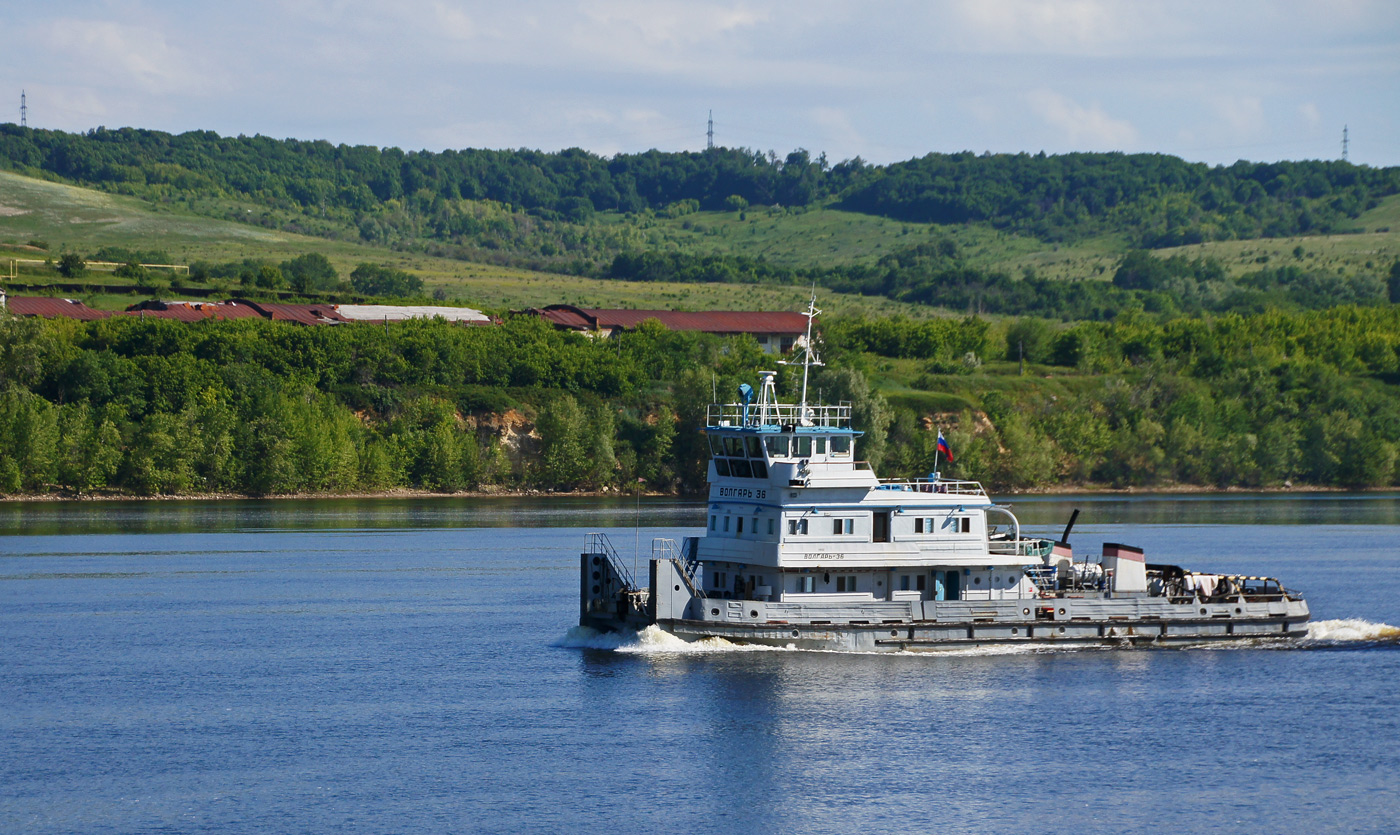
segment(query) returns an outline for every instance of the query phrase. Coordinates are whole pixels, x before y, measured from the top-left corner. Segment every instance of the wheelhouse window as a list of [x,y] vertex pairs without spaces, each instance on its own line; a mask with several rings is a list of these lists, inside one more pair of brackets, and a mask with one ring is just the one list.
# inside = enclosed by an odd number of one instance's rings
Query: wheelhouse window
[[729,460],[725,458],[720,457],[713,459],[717,474],[723,477],[729,477],[731,474],[731,470],[729,464]]
[[735,477],[748,478],[753,477],[752,469],[748,460],[742,459],[735,459],[730,462],[730,467],[731,475]]
[[814,454],[820,455],[824,455],[826,452],[827,439],[824,435],[813,438]]
[[725,453],[732,457],[743,457],[744,455],[742,439],[732,435],[728,435],[724,437]]
[[798,436],[793,439],[793,456],[801,458],[811,457],[812,452],[812,440],[811,436]]
[[840,457],[849,456],[851,453],[851,438],[847,436],[836,436],[831,438],[831,451],[832,455]]
[[747,453],[749,458],[758,459],[763,459],[762,445],[760,439],[756,436],[749,435],[744,438]]
[[788,457],[791,437],[786,435],[769,435],[764,439],[771,457]]

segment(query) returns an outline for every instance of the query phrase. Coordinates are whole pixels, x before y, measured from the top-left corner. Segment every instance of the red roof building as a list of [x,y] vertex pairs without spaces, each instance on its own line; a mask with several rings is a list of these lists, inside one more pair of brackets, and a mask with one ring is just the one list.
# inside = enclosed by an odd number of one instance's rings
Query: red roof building
[[265,318],[259,311],[248,305],[234,302],[168,301],[149,300],[127,307],[125,315],[142,317],[169,318],[187,322],[201,321],[207,319]]
[[668,329],[678,331],[696,331],[724,335],[749,334],[754,336],[765,351],[772,353],[787,353],[805,337],[807,318],[805,314],[792,312],[713,311],[693,312],[659,310],[589,309],[561,304],[526,311],[552,322],[556,327],[609,337],[616,332],[634,329],[643,321],[653,318]]
[[83,320],[93,320],[109,318],[113,312],[90,308],[78,300],[42,297],[10,296],[4,299],[5,308],[12,314],[18,316],[36,316],[46,318],[65,318]]

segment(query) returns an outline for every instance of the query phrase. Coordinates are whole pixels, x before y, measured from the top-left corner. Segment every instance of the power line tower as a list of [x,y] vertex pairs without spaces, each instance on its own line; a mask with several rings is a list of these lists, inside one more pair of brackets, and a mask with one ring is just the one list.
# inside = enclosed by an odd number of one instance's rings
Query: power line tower
[[21,119],[20,126],[23,127],[27,126],[27,107],[26,92],[22,89],[20,112]]
[[1344,125],[1342,141],[1342,161],[1348,161],[1349,142],[1348,131],[1348,126]]
[[712,150],[714,147],[714,134],[713,113],[710,109],[707,130],[707,150]]

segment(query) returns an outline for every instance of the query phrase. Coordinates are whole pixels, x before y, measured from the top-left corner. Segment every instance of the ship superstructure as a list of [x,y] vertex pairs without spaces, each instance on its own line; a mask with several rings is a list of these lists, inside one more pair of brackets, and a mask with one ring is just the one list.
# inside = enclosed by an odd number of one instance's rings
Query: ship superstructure
[[902,650],[1003,642],[1107,643],[1175,643],[1219,639],[1300,637],[1309,616],[1305,600],[1270,578],[1214,575],[1147,563],[1142,549],[1109,543],[1094,560],[1076,561],[1067,541],[1073,521],[1059,540],[1024,537],[1012,509],[993,502],[978,482],[946,479],[936,472],[913,480],[881,480],[858,453],[862,433],[851,426],[851,404],[808,405],[808,373],[815,360],[809,329],[799,403],[777,402],[774,371],[759,372],[758,389],[742,385],[737,402],[710,406],[705,428],[709,446],[709,492],[703,536],[654,541],[646,586],[635,581],[601,534],[591,534],[581,564],[581,624],[602,630],[635,629],[654,624],[685,640],[719,637],[737,641],[835,650]]

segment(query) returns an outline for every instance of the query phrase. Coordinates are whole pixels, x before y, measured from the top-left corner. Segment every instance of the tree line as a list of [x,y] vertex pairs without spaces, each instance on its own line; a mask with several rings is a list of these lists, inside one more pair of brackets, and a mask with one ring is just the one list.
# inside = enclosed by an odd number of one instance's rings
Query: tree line
[[[184,322],[124,317],[93,322],[0,318],[0,493],[266,494],[423,488],[618,489],[645,479],[649,489],[700,490],[705,480],[704,407],[772,363],[752,338],[671,332],[652,322],[603,342],[556,330],[534,317],[513,317],[497,328],[464,328],[437,321],[317,329],[261,320]],[[829,319],[823,333],[832,365],[812,381],[823,400],[854,402],[862,453],[883,475],[917,475],[932,468],[936,421],[945,427],[958,455],[946,473],[984,480],[997,489],[1023,489],[1067,483],[1273,485],[1288,482],[1353,486],[1400,484],[1400,307],[1348,309],[1160,320],[1140,314],[1064,326],[1034,318],[993,325],[983,320]],[[917,360],[929,370],[917,385],[939,392],[969,391],[968,405],[945,414],[889,405],[860,370],[882,356]],[[985,366],[959,362],[969,355],[988,360],[1025,357],[1038,374],[993,386]],[[781,365],[778,383],[784,398],[795,398],[801,371]]]
[[336,214],[371,241],[389,226],[448,243],[464,243],[476,221],[459,201],[491,201],[566,223],[585,224],[595,212],[635,213],[691,203],[700,209],[725,210],[750,205],[805,206],[833,201],[840,208],[910,221],[937,223],[988,223],[1056,241],[1109,231],[1126,232],[1140,247],[1155,248],[1205,241],[1346,231],[1350,220],[1400,189],[1400,169],[1359,166],[1342,161],[1307,161],[1209,166],[1159,154],[1081,153],[1063,155],[938,153],[885,166],[870,165],[858,157],[833,164],[800,148],[783,156],[741,148],[717,148],[699,152],[648,152],[605,157],[575,148],[559,151],[470,149],[427,152],[253,136],[224,137],[206,130],[175,134],[132,128],[71,133],[0,125],[0,166],[146,197],[226,197],[304,212],[307,231],[317,231],[316,215]]

